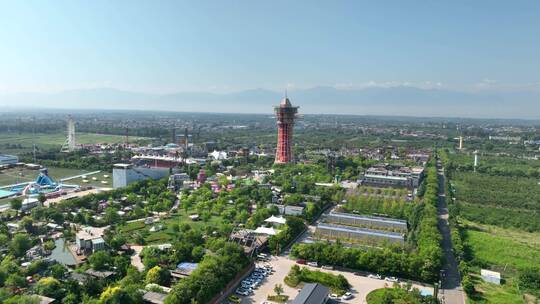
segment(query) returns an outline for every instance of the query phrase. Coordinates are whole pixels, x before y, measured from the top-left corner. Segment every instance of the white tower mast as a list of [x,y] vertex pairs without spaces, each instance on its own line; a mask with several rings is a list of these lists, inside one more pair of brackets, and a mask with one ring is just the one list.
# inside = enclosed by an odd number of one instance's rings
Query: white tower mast
[[478,166],[478,150],[475,150],[474,153],[474,172],[476,172],[477,164]]
[[76,147],[75,126],[75,122],[70,116],[67,123],[67,138],[61,149],[61,152],[71,152],[75,151]]

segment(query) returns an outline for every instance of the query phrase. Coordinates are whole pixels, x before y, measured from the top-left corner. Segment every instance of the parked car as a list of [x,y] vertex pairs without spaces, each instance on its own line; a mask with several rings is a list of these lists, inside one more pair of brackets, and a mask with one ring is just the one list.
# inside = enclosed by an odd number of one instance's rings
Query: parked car
[[364,275],[360,272],[354,272],[354,275],[359,276],[361,276]]
[[306,264],[306,260],[302,259],[300,259],[296,260],[296,263],[299,264],[305,265]]
[[311,262],[307,262],[307,265],[313,267],[318,267],[318,263],[313,261],[309,261]]
[[381,275],[377,274],[372,274],[368,275],[368,278],[376,279],[380,280],[382,279]]
[[324,265],[320,268],[327,270],[333,270],[334,268],[333,266],[329,265]]
[[341,300],[349,300],[353,298],[353,296],[350,292],[346,292],[343,296],[342,294]]
[[385,281],[392,282],[398,282],[398,279],[396,277],[390,276],[392,277],[385,277]]
[[240,289],[240,288],[236,290],[236,294],[246,296],[250,295],[248,294],[250,293],[246,290],[244,289]]
[[329,297],[331,299],[337,299],[340,297],[336,294],[330,294]]

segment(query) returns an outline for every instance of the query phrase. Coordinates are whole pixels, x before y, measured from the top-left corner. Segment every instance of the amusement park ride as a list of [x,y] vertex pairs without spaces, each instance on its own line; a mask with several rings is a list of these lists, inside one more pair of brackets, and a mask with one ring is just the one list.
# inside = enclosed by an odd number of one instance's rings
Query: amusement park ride
[[57,183],[53,178],[48,175],[48,168],[41,168],[39,174],[34,182],[30,182],[26,184],[20,184],[13,187],[10,190],[24,196],[29,197],[33,197],[43,193],[47,198],[59,196],[62,192],[66,190],[71,189],[75,190],[81,188],[77,185],[70,185],[61,183]]

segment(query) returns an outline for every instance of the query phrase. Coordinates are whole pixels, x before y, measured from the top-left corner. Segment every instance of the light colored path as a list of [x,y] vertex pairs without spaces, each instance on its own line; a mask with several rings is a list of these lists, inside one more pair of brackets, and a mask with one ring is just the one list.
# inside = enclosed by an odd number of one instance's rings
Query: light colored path
[[135,250],[134,251],[134,254],[130,257],[131,261],[131,265],[132,265],[138,269],[140,271],[144,271],[144,265],[140,257],[140,254],[144,246],[136,245],[131,245],[131,249]]

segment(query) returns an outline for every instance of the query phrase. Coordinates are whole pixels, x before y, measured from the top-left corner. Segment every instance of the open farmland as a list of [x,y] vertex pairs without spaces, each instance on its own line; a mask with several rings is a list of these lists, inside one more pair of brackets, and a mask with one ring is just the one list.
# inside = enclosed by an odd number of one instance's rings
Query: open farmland
[[[45,133],[38,133],[34,134],[28,133],[17,134],[11,133],[2,133],[0,137],[0,152],[8,154],[17,154],[31,151],[34,143],[39,150],[59,149],[66,140],[66,133],[55,133],[51,134]],[[78,144],[86,144],[107,143],[112,144],[125,142],[125,136],[118,135],[87,133],[76,133],[76,140]],[[129,141],[136,141],[148,139],[149,138],[137,137],[130,137]]]
[[537,219],[540,208],[540,185],[536,178],[520,177],[494,176],[486,174],[467,172],[453,173],[451,182],[456,192],[456,198],[462,211],[460,215],[467,219],[481,223],[501,226],[506,228],[513,227],[529,231],[540,231],[540,223]]

